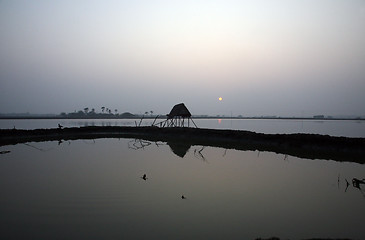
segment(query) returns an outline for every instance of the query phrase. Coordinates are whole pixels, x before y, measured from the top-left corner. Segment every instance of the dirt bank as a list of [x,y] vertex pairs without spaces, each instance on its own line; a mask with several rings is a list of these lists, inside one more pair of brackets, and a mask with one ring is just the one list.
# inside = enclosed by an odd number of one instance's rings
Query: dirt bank
[[138,138],[151,141],[178,142],[188,145],[200,145],[218,147],[230,149],[268,151],[310,159],[328,159],[339,161],[348,161],[352,162],[365,163],[365,138],[332,137],[327,135],[309,134],[265,134],[236,130],[226,130],[191,128],[168,128],[146,127],[100,127],[94,126],[89,127],[54,129],[21,130],[13,129],[0,130],[0,146],[31,142],[51,141],[85,139],[108,138]]

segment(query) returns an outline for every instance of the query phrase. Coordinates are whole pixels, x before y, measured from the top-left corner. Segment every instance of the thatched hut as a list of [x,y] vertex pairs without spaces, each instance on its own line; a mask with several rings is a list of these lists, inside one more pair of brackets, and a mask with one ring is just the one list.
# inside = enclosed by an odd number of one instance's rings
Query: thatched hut
[[190,125],[190,121],[193,123],[195,127],[197,127],[191,117],[192,116],[190,112],[187,108],[184,103],[180,103],[180,104],[175,105],[167,116],[166,125],[168,127],[183,127],[187,126],[188,128]]
[[168,119],[175,118],[175,117],[179,117],[190,118],[191,117],[191,113],[190,112],[184,104],[185,103],[181,103],[176,105],[175,105],[172,109],[169,114],[167,114]]

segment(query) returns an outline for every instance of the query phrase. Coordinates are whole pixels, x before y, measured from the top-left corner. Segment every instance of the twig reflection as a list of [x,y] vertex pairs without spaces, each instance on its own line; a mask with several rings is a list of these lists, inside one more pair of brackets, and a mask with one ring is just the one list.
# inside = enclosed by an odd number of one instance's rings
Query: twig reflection
[[92,139],[93,142],[92,143],[85,140],[82,141],[86,144],[95,144],[95,142],[96,144],[95,139]]
[[[338,189],[340,188],[340,175],[339,173],[337,181]],[[347,180],[346,179],[346,181],[347,181]]]
[[159,142],[155,142],[155,144],[157,147],[165,145],[168,145],[165,143]]
[[144,148],[152,144],[151,143],[151,142],[139,139],[135,139],[128,142],[128,148],[135,150],[142,149],[144,150]]
[[350,184],[347,179],[345,179],[346,183],[345,193],[346,191],[347,193],[347,190]]
[[227,149],[225,149],[224,154],[223,153],[222,157],[225,157],[227,152]]
[[353,177],[352,182],[353,187],[357,188],[361,190],[361,188],[360,184],[365,184],[365,179],[359,180],[361,179],[354,178]]
[[204,151],[205,146],[202,146],[202,148],[200,150],[194,149],[194,156],[199,159],[205,162],[207,162],[207,161],[203,154],[202,153],[203,149]]
[[34,146],[27,143],[22,143],[25,145],[40,151],[42,152],[46,152],[50,150],[52,150],[52,148],[46,149],[39,148]]
[[58,145],[60,145],[64,143],[64,142],[68,142],[69,146],[71,143],[70,141],[65,141],[61,139],[61,140],[58,141]]
[[6,150],[4,151],[0,151],[0,154],[7,154],[11,152],[12,151]]
[[[361,179],[355,178],[352,179],[351,184],[345,177],[345,182],[346,186],[344,192],[346,193],[348,190],[350,185],[355,188],[359,190],[364,198],[365,198],[365,193],[363,189],[361,187],[362,184],[365,184],[365,179]],[[340,174],[339,174],[337,179],[338,185],[338,189],[340,189]]]

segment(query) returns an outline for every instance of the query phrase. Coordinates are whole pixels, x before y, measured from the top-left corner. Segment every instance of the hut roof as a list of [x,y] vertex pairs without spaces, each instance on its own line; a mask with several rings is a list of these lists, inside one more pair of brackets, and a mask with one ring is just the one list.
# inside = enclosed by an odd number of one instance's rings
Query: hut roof
[[187,108],[184,104],[185,103],[181,103],[176,105],[175,105],[167,116],[169,117],[167,118],[172,118],[177,116],[184,117],[191,117],[191,114]]

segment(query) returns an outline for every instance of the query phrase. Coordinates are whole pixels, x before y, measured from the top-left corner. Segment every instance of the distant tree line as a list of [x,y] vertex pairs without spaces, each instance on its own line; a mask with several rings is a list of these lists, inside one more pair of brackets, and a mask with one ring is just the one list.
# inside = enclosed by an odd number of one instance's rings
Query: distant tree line
[[109,108],[103,106],[102,108],[101,106],[101,112],[96,112],[95,108],[92,108],[86,107],[82,110],[80,110],[68,113],[63,112],[59,114],[61,118],[133,118],[138,117],[130,112],[118,113],[118,109],[113,110]]

